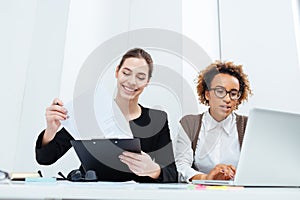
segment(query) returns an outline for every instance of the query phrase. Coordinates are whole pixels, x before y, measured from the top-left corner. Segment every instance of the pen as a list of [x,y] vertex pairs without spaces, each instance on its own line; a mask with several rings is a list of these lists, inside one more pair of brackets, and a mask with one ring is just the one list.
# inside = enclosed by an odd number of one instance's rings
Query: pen
[[[69,180],[61,173],[63,172],[58,172],[58,176],[59,174],[63,179],[61,180]],[[60,179],[58,178],[57,178],[58,180]]]
[[40,177],[43,177],[41,172],[42,171],[38,170],[38,175],[39,173]]
[[[58,102],[54,102],[54,106],[55,105],[61,106],[60,105]],[[68,119],[69,117],[69,115],[67,115],[65,119]],[[68,112],[66,109],[66,114]]]

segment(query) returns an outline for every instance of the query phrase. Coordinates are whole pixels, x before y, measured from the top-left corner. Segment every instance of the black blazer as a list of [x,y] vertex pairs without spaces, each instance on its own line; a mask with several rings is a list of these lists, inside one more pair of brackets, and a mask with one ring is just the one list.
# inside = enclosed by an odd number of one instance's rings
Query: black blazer
[[[133,173],[129,173],[116,171],[115,177],[111,177],[111,181],[126,181],[133,180],[139,182],[178,182],[178,175],[174,159],[172,144],[170,136],[170,132],[168,124],[167,114],[163,111],[146,108],[141,106],[142,110],[142,113],[140,117],[129,122],[130,127],[134,137],[136,138],[140,138],[142,151],[148,153],[155,162],[161,166],[161,173],[158,179],[153,179],[147,176],[147,177],[138,176]],[[36,146],[35,150],[36,154],[36,159],[39,164],[46,165],[52,164],[64,155],[72,146],[70,140],[74,139],[63,127],[56,135],[53,140],[46,145],[42,147],[42,140],[45,130],[40,133],[36,142]],[[82,166],[79,169],[84,173]],[[101,177],[97,177],[101,182]]]

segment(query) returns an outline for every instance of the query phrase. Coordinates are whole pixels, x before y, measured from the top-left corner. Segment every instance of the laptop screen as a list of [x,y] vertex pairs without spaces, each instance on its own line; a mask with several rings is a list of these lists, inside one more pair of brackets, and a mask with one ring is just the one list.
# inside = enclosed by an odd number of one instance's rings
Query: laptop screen
[[250,111],[239,162],[237,168],[235,179],[235,184],[241,185],[258,186],[300,186],[300,172],[299,174],[300,164],[300,114],[289,113],[285,112],[255,108]]

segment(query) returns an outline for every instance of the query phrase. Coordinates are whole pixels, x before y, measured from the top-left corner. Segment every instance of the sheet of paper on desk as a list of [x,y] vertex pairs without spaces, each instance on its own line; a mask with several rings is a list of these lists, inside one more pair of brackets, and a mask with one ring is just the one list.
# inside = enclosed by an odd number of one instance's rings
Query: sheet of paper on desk
[[10,184],[12,182],[8,179],[2,179],[4,180],[0,180],[0,185],[3,184]]
[[100,188],[98,187],[105,188],[122,188],[122,189],[126,188],[130,188],[135,187],[140,184],[134,181],[116,182],[99,181],[95,182],[80,182],[62,181],[58,181],[57,183],[60,185],[71,185],[75,187],[77,186],[80,187],[89,187],[87,188],[95,187]]

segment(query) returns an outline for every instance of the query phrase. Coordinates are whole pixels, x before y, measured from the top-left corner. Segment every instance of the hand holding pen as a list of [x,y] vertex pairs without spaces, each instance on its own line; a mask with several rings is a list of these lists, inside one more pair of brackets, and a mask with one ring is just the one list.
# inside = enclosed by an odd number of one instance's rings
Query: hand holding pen
[[65,120],[68,118],[67,111],[63,106],[63,102],[60,99],[56,98],[55,98],[50,106],[46,108],[46,114],[45,112],[46,117],[47,125],[43,138],[42,144],[44,145],[49,143],[55,136],[57,131],[61,124],[60,120]]

